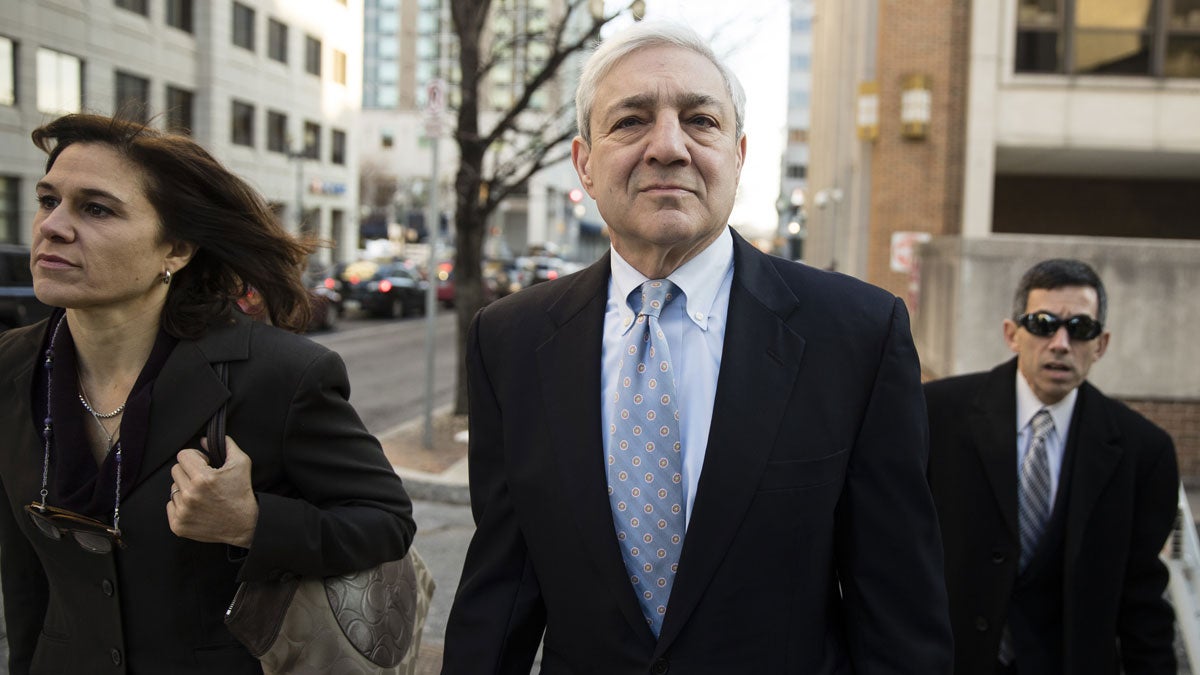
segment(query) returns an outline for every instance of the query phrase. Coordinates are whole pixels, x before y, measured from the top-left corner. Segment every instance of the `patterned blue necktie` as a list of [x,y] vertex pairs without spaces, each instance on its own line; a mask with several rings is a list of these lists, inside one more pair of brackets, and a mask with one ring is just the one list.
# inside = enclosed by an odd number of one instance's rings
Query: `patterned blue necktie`
[[655,636],[659,635],[677,568],[686,526],[683,499],[681,448],[675,378],[666,339],[659,324],[659,314],[680,290],[669,280],[650,280],[630,295],[630,303],[638,317],[625,338],[616,390],[609,393],[609,438],[607,464],[608,492],[617,536],[626,568],[647,622]]

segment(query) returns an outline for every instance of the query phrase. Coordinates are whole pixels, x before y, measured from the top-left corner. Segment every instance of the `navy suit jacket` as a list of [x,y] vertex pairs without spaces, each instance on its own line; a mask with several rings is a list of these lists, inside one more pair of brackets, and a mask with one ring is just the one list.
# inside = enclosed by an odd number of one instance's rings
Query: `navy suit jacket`
[[473,512],[477,525],[447,629],[443,674],[527,673],[544,632],[542,672],[615,675],[653,672],[694,673],[949,673],[952,651],[936,518],[924,474],[928,436],[917,361],[902,301],[862,282],[762,254],[735,234],[733,281],[710,436],[677,575],[659,640],[648,629],[621,560],[607,496],[601,418],[601,345],[610,269],[609,255],[578,274],[523,290],[480,311],[469,333],[470,473]]

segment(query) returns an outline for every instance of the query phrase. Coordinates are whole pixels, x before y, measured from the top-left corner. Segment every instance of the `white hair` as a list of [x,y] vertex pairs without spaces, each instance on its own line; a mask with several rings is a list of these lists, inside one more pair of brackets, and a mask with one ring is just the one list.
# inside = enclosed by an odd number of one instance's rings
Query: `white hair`
[[610,37],[598,45],[588,58],[583,67],[576,93],[577,124],[580,134],[586,143],[591,144],[591,113],[599,83],[622,59],[638,50],[666,46],[678,47],[692,51],[708,59],[720,72],[734,107],[736,139],[740,139],[744,132],[746,96],[743,87],[731,69],[721,62],[706,41],[690,28],[681,24],[665,21],[650,21],[636,23]]

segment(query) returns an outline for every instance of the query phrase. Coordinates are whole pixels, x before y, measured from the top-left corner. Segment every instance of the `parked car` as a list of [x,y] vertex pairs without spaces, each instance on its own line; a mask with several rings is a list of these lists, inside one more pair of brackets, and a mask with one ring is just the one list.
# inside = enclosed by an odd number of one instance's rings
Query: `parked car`
[[456,290],[454,276],[454,263],[450,261],[443,261],[437,265],[435,273],[437,288],[436,296],[439,303],[448,308],[453,307],[455,303],[456,295]]
[[[304,332],[311,332],[323,330],[334,330],[337,324],[338,316],[335,301],[341,303],[340,295],[321,287],[309,288],[309,297],[312,309],[309,322]],[[256,321],[266,321],[266,308],[261,295],[252,286],[237,302],[241,311]]]
[[308,289],[312,303],[312,318],[310,322],[309,330],[335,330],[338,320],[344,316],[344,300],[340,291],[341,283],[335,283],[331,275],[333,270],[326,271],[319,268],[309,268],[302,277],[302,281]]
[[356,263],[349,265],[343,275],[345,299],[358,306],[373,316],[400,317],[424,312],[424,295],[427,284],[404,262],[389,263],[364,265]]
[[30,250],[24,246],[0,244],[0,331],[34,323],[50,314],[51,308],[37,300],[34,294],[30,264]]

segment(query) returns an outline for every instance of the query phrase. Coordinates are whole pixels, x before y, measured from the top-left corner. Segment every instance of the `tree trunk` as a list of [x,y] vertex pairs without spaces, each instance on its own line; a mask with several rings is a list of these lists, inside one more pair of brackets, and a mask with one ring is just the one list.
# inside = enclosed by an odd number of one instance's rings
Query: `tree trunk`
[[490,0],[451,0],[451,12],[460,47],[459,54],[461,103],[455,137],[460,151],[460,162],[455,181],[456,206],[455,217],[456,233],[455,280],[457,323],[457,349],[458,355],[456,381],[455,414],[467,414],[466,339],[471,320],[483,305],[481,257],[486,227],[486,213],[479,202],[485,147],[479,135],[479,90],[480,42],[484,25],[490,6]]

